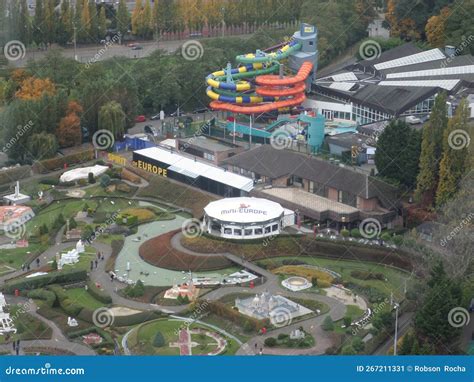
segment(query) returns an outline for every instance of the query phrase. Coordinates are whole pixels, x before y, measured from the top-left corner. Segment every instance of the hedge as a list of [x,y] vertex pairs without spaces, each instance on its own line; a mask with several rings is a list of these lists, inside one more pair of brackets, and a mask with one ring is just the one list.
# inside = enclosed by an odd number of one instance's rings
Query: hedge
[[110,295],[104,291],[98,288],[94,282],[90,280],[87,284],[88,289],[87,290],[89,294],[97,300],[105,304],[110,304],[112,303],[112,299]]
[[56,295],[59,305],[68,315],[75,316],[79,315],[83,307],[77,304],[69,298],[63,288],[59,285],[51,285],[47,288]]
[[1,288],[4,293],[11,294],[17,289],[21,291],[24,290],[31,290],[41,288],[51,284],[62,284],[73,283],[87,280],[87,272],[84,270],[73,270],[63,271],[65,270],[58,272],[52,272],[46,275],[34,277],[35,278],[22,278],[8,282]]
[[0,171],[0,184],[5,184],[22,179],[30,177],[31,173],[31,166],[29,166],[25,165],[25,166],[14,167],[6,170]]
[[35,289],[29,292],[28,291],[27,297],[33,299],[37,299],[45,302],[45,305],[51,308],[54,304],[56,300],[56,295],[54,292],[44,289]]
[[64,168],[64,164],[70,165],[85,162],[94,159],[95,155],[93,149],[90,149],[75,153],[61,157],[49,159],[44,160],[35,162],[32,167],[34,172],[40,173],[44,173],[55,170]]

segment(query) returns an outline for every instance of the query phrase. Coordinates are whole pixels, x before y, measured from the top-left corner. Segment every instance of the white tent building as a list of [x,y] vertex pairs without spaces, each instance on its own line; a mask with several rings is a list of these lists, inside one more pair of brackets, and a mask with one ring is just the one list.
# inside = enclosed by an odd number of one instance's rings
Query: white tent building
[[204,229],[210,234],[224,238],[243,239],[249,239],[260,238],[279,234],[285,226],[294,224],[294,212],[284,208],[278,203],[266,199],[250,197],[238,197],[234,198],[227,198],[209,203],[204,209],[205,213],[204,220]]

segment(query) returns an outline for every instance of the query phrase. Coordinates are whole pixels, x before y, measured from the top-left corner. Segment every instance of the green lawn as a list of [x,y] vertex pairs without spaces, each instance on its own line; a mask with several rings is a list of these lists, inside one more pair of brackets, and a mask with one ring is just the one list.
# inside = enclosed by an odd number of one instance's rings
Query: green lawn
[[0,275],[7,273],[12,269],[10,268],[19,269],[23,263],[25,263],[30,256],[35,253],[41,253],[47,249],[47,245],[38,244],[34,243],[30,243],[29,248],[0,249]]
[[11,337],[15,340],[18,339],[25,340],[50,339],[52,335],[52,331],[50,327],[45,324],[44,322],[29,314],[25,312],[25,308],[18,305],[14,305],[10,307],[10,314],[15,326],[18,332]]
[[71,300],[72,301],[81,306],[88,309],[93,310],[103,307],[104,305],[103,303],[97,300],[91,295],[83,288],[75,288],[71,289],[66,289],[66,293]]
[[[395,298],[399,299],[403,299],[403,289],[405,281],[409,278],[409,274],[386,266],[369,262],[359,262],[353,261],[335,260],[323,258],[309,257],[300,257],[299,259],[310,265],[315,265],[326,268],[341,274],[344,281],[353,283],[363,287],[373,288],[388,297],[393,290]],[[352,277],[351,272],[355,270],[368,271],[375,273],[383,273],[386,277],[388,281],[374,280],[363,280]],[[261,263],[275,266],[285,260],[294,259],[291,257],[280,257],[258,261]],[[406,283],[409,287],[410,282]]]
[[[133,354],[156,355],[179,355],[179,348],[175,347],[169,347],[169,343],[176,342],[178,339],[177,331],[185,324],[181,321],[172,321],[164,319],[160,319],[138,326],[129,337],[128,344]],[[209,352],[213,349],[212,343],[214,342],[211,338],[206,336],[202,337],[198,335],[192,335],[192,340],[201,344],[196,347],[192,348],[192,353],[196,355],[201,354],[205,354]],[[234,341],[228,339],[228,346],[224,354],[234,354],[240,346]],[[161,347],[156,347],[152,345],[157,332],[161,332],[163,336],[165,344]],[[189,328],[200,328],[210,330],[203,326],[194,324]]]

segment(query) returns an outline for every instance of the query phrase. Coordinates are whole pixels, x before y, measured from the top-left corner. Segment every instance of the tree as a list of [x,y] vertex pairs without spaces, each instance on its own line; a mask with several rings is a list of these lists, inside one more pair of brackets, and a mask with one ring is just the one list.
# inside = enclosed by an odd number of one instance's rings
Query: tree
[[20,27],[19,39],[27,46],[31,41],[31,24],[28,7],[26,0],[20,0],[19,3],[20,10],[19,21],[19,29]]
[[21,84],[20,88],[15,94],[16,98],[23,100],[36,100],[43,97],[45,95],[55,95],[56,89],[54,83],[48,78],[44,79],[33,77],[27,77]]
[[440,15],[434,15],[429,18],[426,24],[425,28],[425,32],[427,40],[432,47],[442,47],[445,43],[445,26],[446,22],[449,17],[451,12],[450,8],[446,7],[441,10]]
[[[125,0],[120,0],[118,7],[117,14],[117,28],[122,38],[127,34],[130,26],[130,17]],[[156,1],[155,1],[156,6],[160,2]]]
[[377,149],[375,155],[375,163],[378,171],[381,176],[392,179],[408,187],[412,187],[415,184],[418,171],[420,152],[420,147],[421,137],[419,132],[413,129],[404,121],[398,120],[390,122],[378,139],[377,144]]
[[57,28],[57,43],[64,45],[72,40],[74,28],[73,25],[74,20],[73,10],[69,0],[63,0],[60,9],[59,24]]
[[101,39],[105,37],[107,32],[107,21],[105,9],[105,6],[102,6],[100,9],[98,24],[98,35]]
[[122,109],[121,105],[115,101],[111,101],[106,104],[100,108],[99,115],[98,129],[103,130],[107,130],[112,132],[115,138],[120,138],[125,132],[125,114]]
[[[468,122],[469,112],[467,100],[463,99],[456,110],[454,116],[448,121],[448,127],[444,133],[444,146],[442,158],[440,164],[439,181],[436,196],[436,203],[438,206],[443,204],[453,197],[459,188],[459,184],[466,170],[466,166],[468,151],[468,147],[467,140],[469,139]],[[455,141],[459,137],[463,146],[457,147]]]
[[91,172],[89,172],[88,175],[88,183],[90,184],[94,184],[96,181],[93,173]]
[[60,147],[69,147],[78,145],[82,142],[81,121],[79,115],[83,110],[81,106],[78,102],[74,101],[70,101],[67,107],[66,116],[61,119],[57,130],[57,134],[58,142]]
[[45,35],[45,42],[50,44],[56,41],[56,26],[57,22],[56,18],[55,5],[56,5],[55,0],[46,0],[44,12],[44,16],[45,22],[41,27],[43,28]]
[[33,38],[36,44],[40,45],[46,42],[45,38],[46,32],[44,27],[45,23],[45,14],[43,0],[36,0],[35,7],[35,13],[33,23]]
[[101,187],[105,188],[109,186],[111,181],[111,178],[107,175],[105,174],[100,177],[100,183]]
[[131,17],[131,26],[132,34],[137,35],[139,35],[142,28],[142,16],[143,10],[142,1],[140,0],[136,0],[134,9],[133,9]]
[[323,330],[328,331],[333,331],[334,329],[334,323],[331,317],[328,314],[324,320],[321,327],[322,327]]
[[423,127],[421,149],[419,171],[417,178],[417,187],[415,193],[416,198],[421,201],[422,205],[427,206],[432,206],[436,190],[438,185],[439,173],[439,163],[442,155],[444,131],[447,126],[447,115],[446,94],[443,92],[436,97],[432,110],[429,122]]
[[44,132],[38,134],[34,134],[29,137],[27,142],[27,146],[29,157],[33,160],[41,160],[51,158],[55,156],[58,148],[56,137],[52,134],[48,134]]

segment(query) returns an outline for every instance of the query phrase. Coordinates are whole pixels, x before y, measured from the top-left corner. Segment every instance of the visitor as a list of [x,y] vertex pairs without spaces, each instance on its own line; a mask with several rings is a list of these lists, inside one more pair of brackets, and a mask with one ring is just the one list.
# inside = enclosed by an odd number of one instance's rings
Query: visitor
[[38,257],[36,260],[37,267],[41,266],[40,265],[40,260]]
[[97,270],[98,265],[98,261],[96,258],[95,263],[95,267]]
[[114,280],[114,274],[112,273],[111,272],[110,277],[111,282],[115,281]]
[[27,271],[30,271],[30,264],[28,264],[27,267]]
[[12,343],[13,351],[16,351],[16,342],[14,339]]
[[92,271],[94,267],[94,263],[91,259],[90,264],[90,270]]
[[20,351],[19,347],[16,347],[16,354],[18,357],[19,353],[19,349]]

